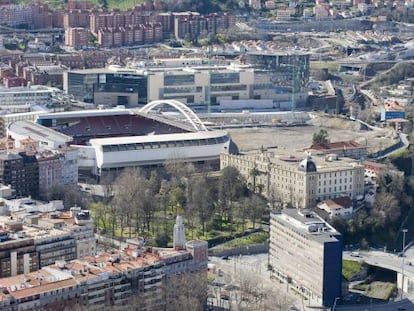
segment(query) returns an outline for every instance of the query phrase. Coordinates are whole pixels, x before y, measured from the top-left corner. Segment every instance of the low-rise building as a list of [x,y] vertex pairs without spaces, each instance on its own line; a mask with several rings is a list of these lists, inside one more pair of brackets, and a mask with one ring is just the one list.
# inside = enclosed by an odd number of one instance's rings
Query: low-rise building
[[346,157],[359,160],[367,158],[368,152],[367,145],[363,145],[354,141],[338,141],[340,142],[318,143],[312,144],[311,147],[304,149],[312,153],[322,154],[325,155],[334,154],[340,157]]
[[277,155],[272,152],[262,152],[255,154],[236,155],[223,153],[220,157],[220,167],[235,166],[245,178],[251,186],[261,190],[265,196],[279,198],[283,204],[289,204],[294,207],[303,208],[315,207],[316,203],[323,200],[346,196],[350,197],[352,200],[360,198],[364,193],[364,166],[352,159],[333,156],[328,157],[322,156],[299,155],[293,151],[291,154],[283,154]]
[[318,203],[317,207],[322,210],[326,211],[330,218],[336,217],[345,218],[349,218],[352,216],[353,210],[353,204],[352,200],[348,197],[340,197],[338,198],[328,199]]

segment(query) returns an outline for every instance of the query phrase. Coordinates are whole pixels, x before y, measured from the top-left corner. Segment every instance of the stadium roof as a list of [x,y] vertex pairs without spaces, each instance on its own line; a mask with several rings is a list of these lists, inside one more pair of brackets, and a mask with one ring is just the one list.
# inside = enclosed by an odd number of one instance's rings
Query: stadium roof
[[39,118],[40,119],[63,119],[68,118],[89,117],[106,116],[123,115],[127,115],[132,114],[131,110],[130,109],[120,108],[116,108],[112,109],[97,109],[74,111],[63,112],[51,113],[42,114]]
[[214,138],[223,136],[227,135],[227,131],[218,130],[216,131],[205,131],[189,133],[164,134],[158,135],[134,136],[123,137],[105,138],[91,139],[90,144],[94,146],[115,145],[136,143],[157,142],[163,142],[179,140],[183,141],[187,140],[202,139]]
[[29,137],[36,140],[41,141],[48,139],[52,141],[63,141],[70,142],[72,139],[72,137],[63,134],[56,131],[27,120],[18,121],[13,122],[8,126],[9,130],[15,133],[20,135]]

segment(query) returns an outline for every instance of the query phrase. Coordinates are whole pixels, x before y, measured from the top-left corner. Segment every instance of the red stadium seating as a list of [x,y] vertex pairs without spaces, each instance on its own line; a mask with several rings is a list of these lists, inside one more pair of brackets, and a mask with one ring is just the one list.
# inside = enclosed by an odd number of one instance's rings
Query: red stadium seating
[[59,126],[61,127],[55,129],[60,132],[73,137],[75,144],[86,144],[91,139],[96,138],[113,137],[136,136],[143,136],[151,133],[158,134],[182,133],[187,131],[179,128],[137,115],[117,115],[115,116],[107,116],[87,117],[76,120],[70,120],[71,125]]

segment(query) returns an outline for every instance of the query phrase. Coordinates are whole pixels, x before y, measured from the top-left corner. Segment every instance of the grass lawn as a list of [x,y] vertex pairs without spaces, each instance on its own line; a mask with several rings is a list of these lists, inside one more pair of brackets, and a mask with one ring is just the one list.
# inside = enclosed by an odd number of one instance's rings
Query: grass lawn
[[320,69],[327,68],[330,74],[331,73],[337,73],[338,71],[338,63],[334,62],[316,61],[311,61],[310,64],[310,69]]
[[135,6],[145,1],[142,0],[108,0],[107,3],[108,5],[108,9],[112,9],[117,8],[121,10],[126,10],[129,8],[135,7]]
[[361,271],[363,267],[362,264],[362,263],[355,261],[347,260],[343,260],[342,273],[344,277],[348,280],[354,275]]
[[249,245],[253,244],[257,244],[266,242],[269,238],[269,233],[265,232],[257,232],[259,233],[254,233],[248,236],[242,238],[236,239],[227,243],[228,246],[233,247]]
[[385,300],[388,300],[396,289],[395,284],[386,282],[381,282],[375,281],[370,284],[368,289],[366,292],[366,296],[373,298]]
[[234,247],[245,246],[254,244],[258,244],[266,242],[269,238],[269,233],[267,232],[256,232],[241,238],[238,238],[222,244],[217,247],[220,249],[229,249]]

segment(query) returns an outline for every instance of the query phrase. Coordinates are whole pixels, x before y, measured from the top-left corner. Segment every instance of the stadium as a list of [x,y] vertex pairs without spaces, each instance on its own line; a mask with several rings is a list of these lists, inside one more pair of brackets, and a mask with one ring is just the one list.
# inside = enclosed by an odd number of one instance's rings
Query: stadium
[[[166,160],[173,159],[188,162],[202,162],[218,160],[220,153],[228,151],[230,140],[228,133],[222,130],[208,130],[195,113],[179,101],[173,100],[162,100],[149,103],[140,109],[130,109],[120,108],[105,110],[92,110],[65,112],[43,114],[38,117],[37,123],[29,135],[27,126],[19,126],[15,122],[9,126],[9,131],[12,136],[20,136],[24,133],[46,145],[43,141],[50,140],[54,137],[70,137],[70,141],[63,143],[76,147],[79,151],[78,162],[79,170],[86,171],[99,176],[108,171],[131,166],[146,166],[163,164]],[[55,130],[59,135],[51,135],[51,129]],[[167,107],[170,112],[162,112]]]

